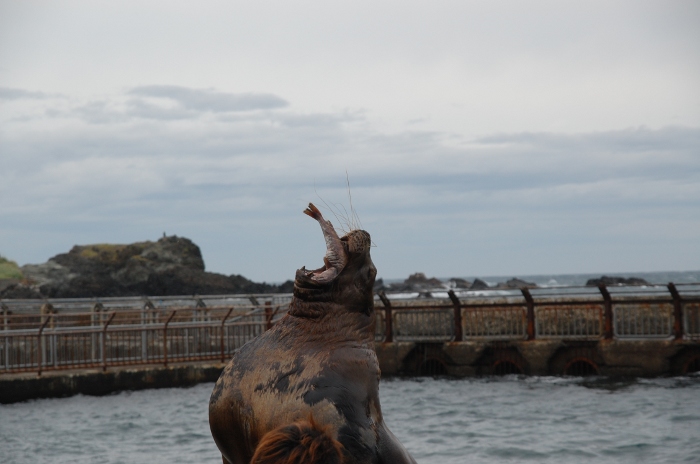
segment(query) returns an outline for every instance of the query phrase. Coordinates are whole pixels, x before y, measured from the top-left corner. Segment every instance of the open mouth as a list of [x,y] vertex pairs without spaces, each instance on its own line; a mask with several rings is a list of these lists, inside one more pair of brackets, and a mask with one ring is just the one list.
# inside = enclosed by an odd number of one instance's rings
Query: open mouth
[[324,219],[320,211],[311,202],[304,211],[305,214],[317,220],[321,227],[326,244],[326,254],[323,259],[324,264],[321,268],[314,270],[307,270],[303,267],[297,271],[296,280],[301,283],[305,281],[309,283],[324,284],[332,282],[342,271],[348,262],[347,237],[339,238],[330,221]]

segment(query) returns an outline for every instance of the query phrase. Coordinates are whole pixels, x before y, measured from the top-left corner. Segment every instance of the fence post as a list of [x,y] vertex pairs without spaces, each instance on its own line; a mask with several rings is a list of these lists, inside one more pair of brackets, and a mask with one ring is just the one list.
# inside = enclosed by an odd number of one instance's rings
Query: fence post
[[463,341],[462,319],[461,312],[461,302],[451,288],[448,292],[448,295],[452,302],[454,306],[454,319],[455,337],[455,341],[459,342]]
[[393,342],[393,327],[392,308],[390,300],[386,296],[384,291],[381,291],[378,295],[383,304],[385,308],[385,339],[384,341],[389,343]]
[[534,307],[535,305],[534,300],[527,288],[521,288],[521,292],[526,300],[527,314],[526,312],[527,328],[527,340],[534,340],[536,336],[535,325],[535,320]]
[[265,311],[266,326],[266,330],[268,330],[272,328],[272,324],[273,314],[271,306],[271,301],[267,301],[266,300],[264,309]]
[[106,356],[106,334],[107,328],[114,318],[116,314],[116,311],[113,311],[108,319],[104,325],[102,329],[101,352],[102,350],[102,363],[103,371],[106,371],[107,367]]
[[42,338],[43,331],[49,322],[53,318],[53,314],[49,314],[44,321],[38,332],[38,369],[37,374],[40,378],[42,371],[44,352]]
[[224,325],[227,319],[233,311],[234,307],[232,307],[228,310],[227,314],[224,317],[221,323],[221,337],[220,341],[221,353],[221,362],[224,363],[225,361],[225,341],[224,343],[225,336],[224,338],[225,327]]
[[94,328],[99,321],[100,315],[104,308],[102,303],[98,302],[93,305],[91,312],[91,362],[95,363],[97,360],[97,335],[95,332]]
[[3,317],[3,330],[9,330],[9,322],[8,317],[11,313],[9,309],[5,304],[0,302],[0,308],[2,309]]
[[604,284],[599,284],[598,288],[602,295],[604,300],[604,339],[608,340],[612,339],[614,334],[613,325],[612,298],[609,292]]
[[176,313],[177,310],[172,310],[171,314],[170,315],[164,324],[163,343],[164,363],[164,367],[167,367],[168,361],[167,337],[167,329],[168,325],[173,318]]
[[682,309],[682,302],[681,297],[674,283],[669,283],[667,287],[672,295],[674,307],[674,338],[677,340],[681,340],[683,337],[684,329]]

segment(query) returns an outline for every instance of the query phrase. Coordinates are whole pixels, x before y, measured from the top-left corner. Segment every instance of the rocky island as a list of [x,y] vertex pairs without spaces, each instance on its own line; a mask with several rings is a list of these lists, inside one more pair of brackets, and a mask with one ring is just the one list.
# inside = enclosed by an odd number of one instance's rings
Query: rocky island
[[240,275],[225,275],[206,271],[200,248],[187,238],[175,236],[165,236],[158,240],[139,242],[125,245],[113,244],[75,245],[68,253],[58,254],[42,264],[30,264],[19,267],[17,272],[0,281],[0,298],[66,298],[163,295],[224,294],[247,293],[287,293],[292,291],[293,283],[288,281],[280,285],[254,282]]

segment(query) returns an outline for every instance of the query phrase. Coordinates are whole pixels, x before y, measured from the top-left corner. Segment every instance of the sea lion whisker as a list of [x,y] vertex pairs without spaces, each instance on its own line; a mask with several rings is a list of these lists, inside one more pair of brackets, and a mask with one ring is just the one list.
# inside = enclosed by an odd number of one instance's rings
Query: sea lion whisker
[[348,172],[346,168],[346,180],[348,196],[349,204],[352,215],[352,225],[351,223],[352,230],[359,229],[363,228],[360,220],[353,206],[351,192],[349,177]]

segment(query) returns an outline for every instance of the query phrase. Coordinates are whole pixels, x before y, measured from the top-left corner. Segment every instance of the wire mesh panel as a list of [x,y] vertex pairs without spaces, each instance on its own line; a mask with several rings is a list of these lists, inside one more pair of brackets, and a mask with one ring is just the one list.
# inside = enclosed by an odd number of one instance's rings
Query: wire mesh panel
[[510,307],[488,307],[464,308],[462,314],[463,333],[465,339],[473,338],[480,339],[523,339],[527,337],[526,307],[512,306]]
[[138,327],[123,327],[125,326],[111,328],[104,333],[104,341],[103,345],[104,353],[104,361],[106,365],[124,365],[145,363],[160,362],[164,359],[163,354],[163,333],[162,326],[155,324],[150,326]]
[[684,329],[686,338],[695,339],[700,339],[700,303],[695,302],[693,303],[684,303],[682,307],[684,318]]
[[47,367],[59,368],[76,367],[74,368],[87,367],[97,365],[101,363],[99,341],[101,337],[93,332],[64,332],[56,331],[43,336],[45,343],[51,343],[51,349],[47,351],[47,355],[44,362]]
[[246,343],[264,332],[267,325],[265,321],[258,321],[242,322],[238,321],[224,325],[224,338],[225,342],[224,347],[224,351],[227,356],[233,355],[234,351],[238,349]]
[[220,357],[220,340],[221,326],[211,326],[189,327],[169,327],[167,332],[168,350],[168,360],[174,360],[201,359],[210,359]]
[[375,308],[375,342],[381,342],[385,340],[386,331],[385,310],[381,309]]
[[1,372],[10,372],[30,370],[34,370],[38,368],[39,356],[39,342],[36,333],[15,333],[10,336],[0,336],[0,364],[2,368]]
[[440,309],[433,310],[429,309],[412,309],[408,310],[400,309],[394,309],[393,318],[393,334],[395,340],[400,341],[448,341],[454,339],[454,314],[452,310]]
[[602,305],[589,304],[584,306],[539,306],[535,308],[536,332],[536,338],[562,338],[595,339],[603,337],[603,313],[604,309]]
[[627,303],[625,304],[615,304],[613,308],[613,315],[614,333],[616,337],[623,339],[669,338],[673,336],[673,305],[669,303]]

